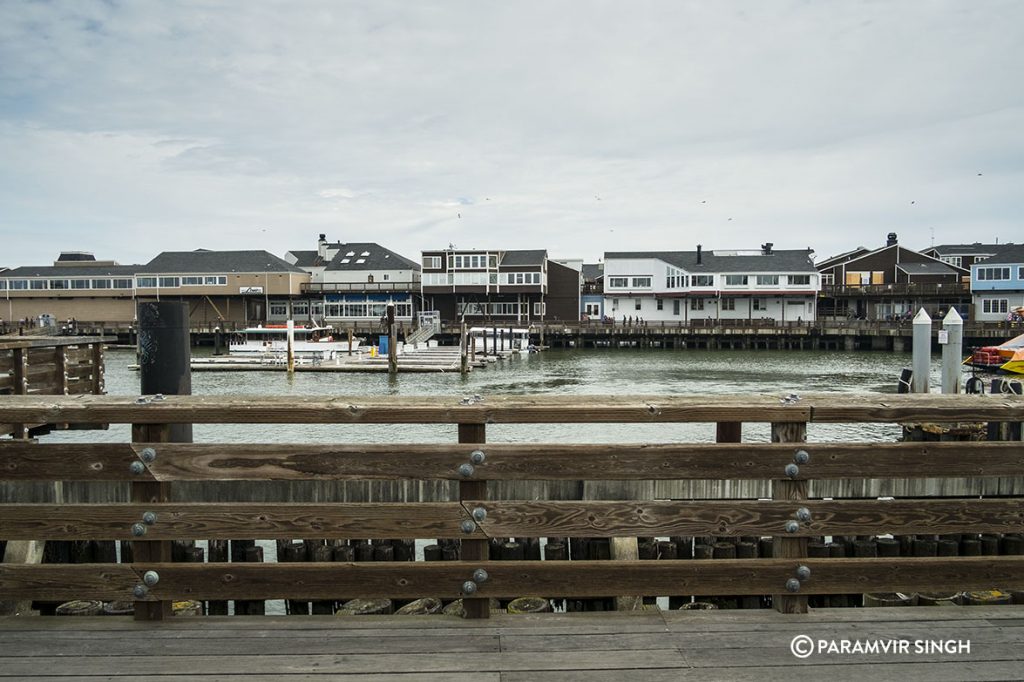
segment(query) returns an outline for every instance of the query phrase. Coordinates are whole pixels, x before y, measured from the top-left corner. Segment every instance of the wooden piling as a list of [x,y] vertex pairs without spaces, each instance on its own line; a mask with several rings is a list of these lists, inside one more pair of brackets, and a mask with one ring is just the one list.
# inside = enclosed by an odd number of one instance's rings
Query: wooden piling
[[[459,423],[458,428],[458,442],[471,446],[476,445],[482,447],[486,440],[486,428],[484,424],[473,424]],[[489,546],[487,540],[474,540],[462,541],[462,560],[466,562],[484,562],[488,560],[489,552]],[[487,482],[480,480],[460,480],[459,485],[459,501],[480,500],[487,500]],[[490,612],[489,603],[486,598],[464,598],[464,607],[467,618],[482,619],[489,618]],[[467,451],[473,448],[467,447]]]
[[[208,558],[210,563],[227,563],[229,556],[229,541],[225,540],[208,540]],[[208,615],[228,615],[228,601],[224,600],[216,600],[207,602],[206,610]]]
[[[795,511],[802,501],[807,500],[808,484],[806,480],[780,479],[773,481],[772,490],[774,500],[792,502]],[[806,424],[802,422],[780,422],[772,424],[771,429],[772,442],[802,444],[806,439]],[[774,541],[774,558],[799,559],[807,556],[807,538],[779,536]],[[807,596],[781,591],[773,595],[774,608],[783,613],[808,613]],[[799,445],[794,445],[795,452]]]

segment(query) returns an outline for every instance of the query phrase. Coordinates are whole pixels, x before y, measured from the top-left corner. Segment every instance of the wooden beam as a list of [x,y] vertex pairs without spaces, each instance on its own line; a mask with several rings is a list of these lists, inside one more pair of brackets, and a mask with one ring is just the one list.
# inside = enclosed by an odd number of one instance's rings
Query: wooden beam
[[[2,441],[0,445],[0,480],[135,480],[128,467],[142,448],[156,446],[160,455],[149,468],[153,480],[355,480],[434,479],[460,480],[458,465],[466,461],[472,448],[458,444],[352,444],[324,445],[303,443],[229,444],[72,443],[30,444]],[[798,448],[790,444],[491,444],[484,446],[487,461],[477,468],[473,478],[484,480],[650,480],[689,479],[769,480],[778,478]],[[1019,475],[1024,469],[1024,450],[1012,442],[964,442],[908,443],[806,443],[798,447],[809,453],[810,462],[802,466],[796,479],[905,478],[919,477],[946,478]]]
[[[172,543],[168,541],[148,541],[134,540],[132,544],[133,561],[144,563],[157,563],[170,562],[172,555]],[[131,498],[133,502],[144,505],[168,502],[170,498],[170,484],[158,482],[139,480],[131,483]],[[155,601],[136,601],[134,613],[135,620],[165,620],[173,616],[171,600]],[[132,440],[160,443],[167,442],[170,436],[171,430],[170,425],[132,424]],[[142,584],[141,573],[135,585]],[[132,597],[122,596],[122,600]]]
[[[774,480],[772,486],[773,499],[784,503],[793,508],[800,508],[807,497],[809,483],[805,480],[798,480],[792,479],[782,479]],[[777,531],[773,544],[774,557],[778,559],[792,559],[801,560],[807,556],[807,537],[795,537],[795,533],[786,533],[784,529],[781,533]],[[803,443],[806,439],[806,422],[778,422],[771,425],[771,438],[773,442],[794,443]],[[781,591],[773,593],[773,604],[776,610],[783,613],[808,613],[808,602],[806,596]]]
[[[2,559],[4,564],[17,565],[37,565],[42,562],[46,542],[33,540],[9,540],[6,544],[4,555]],[[27,615],[32,609],[31,600],[0,600],[0,616]]]
[[[464,463],[472,467],[473,475],[463,477],[459,484],[459,501],[469,515],[473,508],[464,504],[467,499],[487,500],[487,480],[475,480],[471,477],[484,465],[471,463],[469,455]],[[464,539],[461,544],[461,559],[465,562],[475,562],[476,566],[463,573],[463,581],[469,580],[475,570],[489,559],[489,542],[485,539]],[[458,426],[458,440],[460,445],[468,446],[474,450],[486,443],[486,427],[482,424],[460,424]],[[460,592],[460,596],[464,597],[463,602],[466,617],[472,619],[486,619],[490,617],[490,607],[489,598],[470,598]]]
[[156,570],[160,579],[143,601],[182,599],[328,599],[340,595],[370,597],[416,598],[426,594],[444,598],[461,598],[462,583],[481,565],[490,573],[487,581],[479,584],[478,598],[514,597],[529,593],[564,595],[568,597],[598,597],[619,592],[645,594],[697,593],[707,595],[743,595],[772,593],[786,583],[799,564],[809,567],[812,576],[801,584],[800,594],[979,590],[998,585],[1005,589],[1024,588],[1024,556],[987,556],[981,557],[870,559],[727,559],[711,561],[552,561],[448,562],[282,563],[177,563],[0,565],[0,592],[14,599],[66,600],[71,599],[131,599],[131,591],[146,570]]

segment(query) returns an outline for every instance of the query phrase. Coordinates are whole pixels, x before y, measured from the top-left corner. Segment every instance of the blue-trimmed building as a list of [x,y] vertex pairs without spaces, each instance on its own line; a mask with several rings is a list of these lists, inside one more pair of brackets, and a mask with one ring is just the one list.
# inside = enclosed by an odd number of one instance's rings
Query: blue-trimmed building
[[973,319],[979,321],[1003,321],[1009,319],[1017,309],[1024,307],[1024,245],[1016,244],[1008,244],[999,247],[992,256],[971,266],[971,286],[973,310]]

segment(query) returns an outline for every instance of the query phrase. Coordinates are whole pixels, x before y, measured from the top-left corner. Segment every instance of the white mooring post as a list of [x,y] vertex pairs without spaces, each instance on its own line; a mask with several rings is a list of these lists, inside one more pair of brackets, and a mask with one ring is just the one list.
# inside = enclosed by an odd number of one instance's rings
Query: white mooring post
[[287,370],[289,374],[294,373],[295,369],[295,351],[294,320],[290,319],[287,322]]
[[960,394],[962,375],[961,368],[963,357],[962,353],[963,339],[963,320],[955,308],[952,306],[943,320],[943,329],[940,333],[940,344],[943,344],[942,355],[942,393]]
[[929,393],[929,386],[931,341],[931,327],[932,319],[922,307],[913,319],[912,366],[911,393]]

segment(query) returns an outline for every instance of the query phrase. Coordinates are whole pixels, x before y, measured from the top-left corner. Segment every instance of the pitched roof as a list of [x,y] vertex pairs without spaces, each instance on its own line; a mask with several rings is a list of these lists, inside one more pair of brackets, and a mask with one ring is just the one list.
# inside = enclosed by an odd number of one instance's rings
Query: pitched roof
[[867,248],[859,245],[858,247],[849,251],[838,254],[816,263],[816,268],[828,267],[835,265],[837,261],[848,260],[869,252]]
[[1000,246],[991,257],[981,262],[981,266],[992,264],[1017,264],[1024,263],[1024,244],[1006,244]]
[[419,264],[393,251],[373,242],[364,243],[328,244],[329,249],[339,249],[337,253],[325,267],[330,271],[393,270],[420,270]]
[[137,271],[150,274],[163,273],[171,274],[184,273],[216,273],[239,272],[252,273],[275,272],[294,272],[307,274],[304,270],[264,250],[232,251],[214,251],[198,250],[185,252],[163,252]]
[[936,261],[923,263],[905,262],[898,263],[896,267],[900,270],[911,276],[918,275],[955,275],[959,274],[957,269],[941,262]]
[[998,245],[1000,244],[983,244],[978,242],[971,244],[952,244],[936,245],[924,250],[924,252],[931,251],[943,256],[949,256],[954,255],[958,256],[989,255],[995,253],[1003,246],[1008,246],[1011,244]]
[[84,278],[95,277],[131,277],[143,266],[135,265],[60,265],[58,266],[23,266],[8,270],[3,272],[3,276],[12,278],[21,277],[80,277]]
[[582,272],[583,276],[586,281],[595,281],[604,274],[604,268],[603,263],[598,263],[596,264],[584,264]]
[[540,250],[510,250],[504,251],[499,267],[504,266],[517,266],[542,265],[547,257],[547,251],[542,249]]
[[758,252],[754,255],[746,255],[741,251],[710,250],[702,252],[700,265],[697,261],[697,251],[624,252],[605,252],[605,261],[616,259],[636,259],[649,258],[658,259],[687,271],[716,273],[721,272],[815,272],[815,267],[809,256],[814,252],[808,249],[802,250],[774,250],[769,256]]
[[296,260],[295,265],[303,268],[310,267],[324,267],[328,263],[321,259],[317,250],[294,250],[289,252]]
[[95,261],[96,259],[94,255],[88,252],[66,251],[62,251],[58,257],[57,262],[91,261]]

